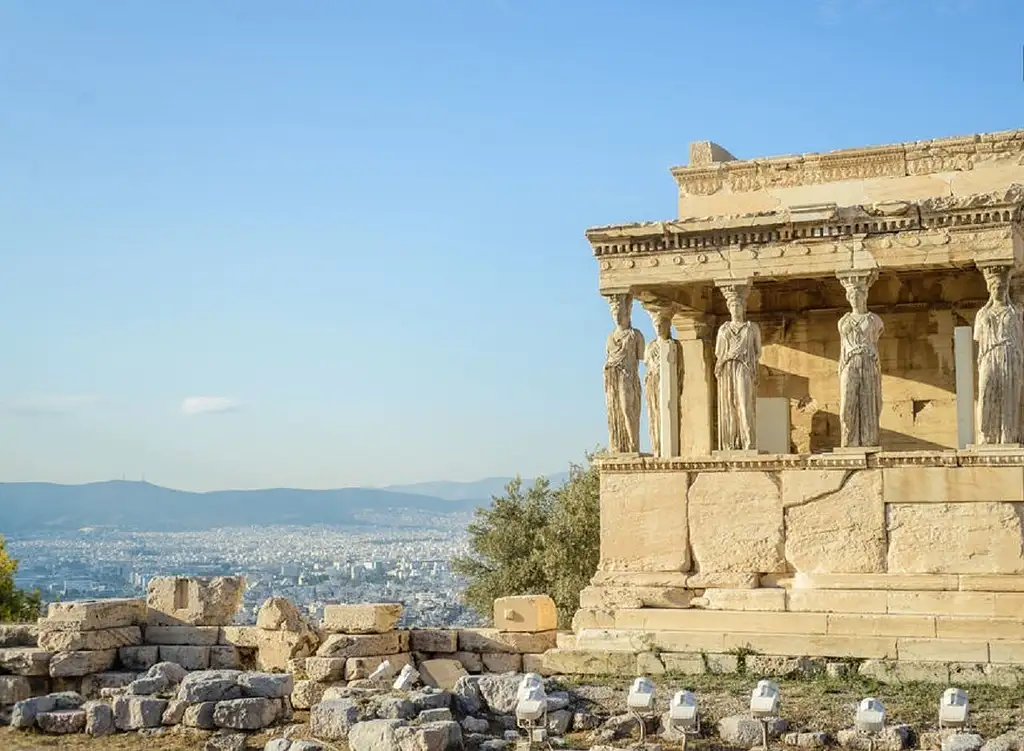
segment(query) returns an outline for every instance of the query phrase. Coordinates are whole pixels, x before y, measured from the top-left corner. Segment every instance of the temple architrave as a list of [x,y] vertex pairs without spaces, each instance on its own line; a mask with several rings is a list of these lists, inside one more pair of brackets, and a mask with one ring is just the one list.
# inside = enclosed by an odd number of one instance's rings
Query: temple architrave
[[[1024,265],[1024,130],[742,161],[711,141],[690,144],[690,164],[670,170],[678,187],[678,219],[591,228],[586,233],[598,266],[599,289],[611,311],[604,376],[610,452],[601,459],[601,556],[599,570],[582,595],[573,636],[548,655],[549,669],[570,672],[621,671],[632,665],[641,673],[734,662],[737,656],[859,658],[906,676],[1016,681],[1024,664],[1024,339],[1024,290],[1014,273]],[[657,335],[649,343],[633,325],[634,301],[652,317]]]

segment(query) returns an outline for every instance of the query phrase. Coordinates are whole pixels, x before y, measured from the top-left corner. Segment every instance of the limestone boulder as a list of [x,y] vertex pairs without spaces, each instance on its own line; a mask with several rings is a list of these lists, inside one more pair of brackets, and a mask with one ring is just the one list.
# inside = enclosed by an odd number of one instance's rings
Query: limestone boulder
[[49,673],[51,677],[79,677],[110,670],[116,662],[117,656],[117,649],[111,649],[100,651],[83,651],[61,652],[55,653],[49,663]]
[[325,641],[321,644],[316,653],[318,657],[330,657],[339,658],[379,656],[395,654],[403,650],[402,640],[398,631],[392,631],[387,633],[358,635],[334,634],[328,635]]
[[156,728],[161,726],[164,712],[168,704],[167,700],[147,697],[127,696],[119,696],[114,699],[112,703],[113,718],[115,727],[121,731],[138,730],[144,728]]
[[[399,720],[382,719],[384,720],[372,720],[353,724],[346,732],[348,748],[352,751],[399,751],[399,746],[395,733],[398,728],[404,727],[405,723]],[[330,737],[314,731],[315,736],[330,739]]]
[[290,601],[282,597],[269,597],[261,606],[258,612],[256,624],[258,628],[269,630],[298,631],[307,629],[308,623],[297,607]]
[[324,692],[327,688],[326,684],[312,680],[300,680],[295,682],[291,698],[292,705],[295,709],[308,710],[322,699]]
[[47,650],[29,647],[15,647],[13,648],[0,648],[0,671],[17,675],[28,676],[44,676],[49,674],[49,664],[54,654]]
[[50,630],[43,628],[38,632],[38,647],[54,652],[81,651],[99,651],[119,648],[125,646],[134,646],[142,644],[142,630],[137,626],[121,627],[95,630],[67,629]]
[[786,571],[784,547],[783,510],[780,488],[768,472],[709,472],[699,474],[691,486],[687,495],[690,540],[696,565],[700,571],[716,572],[781,573]]
[[169,625],[224,626],[232,623],[241,604],[245,586],[244,577],[232,576],[228,577],[155,577],[148,583],[146,603],[149,609],[148,622],[153,625]]
[[183,678],[180,684],[176,698],[192,703],[211,702],[234,699],[242,697],[242,688],[237,684],[241,674],[239,671],[219,670],[217,671],[202,671],[190,673]]
[[480,692],[489,710],[495,714],[515,714],[518,688],[523,676],[518,674],[507,674],[503,675],[482,675],[478,682]]

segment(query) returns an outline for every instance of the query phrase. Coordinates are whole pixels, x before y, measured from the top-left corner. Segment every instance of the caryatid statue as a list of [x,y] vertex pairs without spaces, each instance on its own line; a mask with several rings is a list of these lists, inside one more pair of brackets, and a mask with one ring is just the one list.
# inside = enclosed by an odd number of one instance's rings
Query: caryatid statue
[[[651,306],[649,310],[657,337],[648,344],[644,356],[646,369],[644,383],[648,413],[651,447],[653,456],[662,456],[663,409],[668,408],[672,413],[666,418],[674,422],[676,435],[678,434],[679,410],[677,396],[675,403],[663,404],[662,393],[662,381],[663,349],[665,353],[665,361],[675,368],[676,378],[672,384],[676,395],[681,391],[683,380],[683,360],[681,344],[671,336],[671,308],[666,306]],[[678,452],[678,446],[667,445],[668,456]]]
[[838,324],[841,346],[838,370],[840,381],[840,419],[842,447],[879,447],[881,403],[881,374],[878,350],[878,341],[884,330],[883,322],[878,315],[867,310],[868,289],[878,276],[876,271],[853,272],[841,272],[838,276],[853,310],[841,316]]
[[722,324],[717,333],[715,352],[716,360],[715,373],[717,381],[718,435],[718,450],[752,450],[756,448],[756,402],[758,378],[758,364],[761,352],[761,338],[758,324],[746,320],[746,304],[750,289],[749,284],[738,284],[719,285],[725,297],[731,320]]
[[604,371],[604,383],[609,431],[609,451],[615,453],[639,453],[639,444],[641,401],[641,387],[639,375],[639,364],[644,358],[644,339],[642,333],[631,326],[632,295],[628,294],[608,295],[609,302],[616,325],[615,329],[607,338]]
[[989,293],[989,299],[975,317],[973,338],[978,347],[978,367],[977,444],[1014,444],[1020,442],[1020,420],[1021,400],[1024,395],[1024,326],[1020,313],[1009,297],[1010,266],[1002,265],[983,266],[982,270]]

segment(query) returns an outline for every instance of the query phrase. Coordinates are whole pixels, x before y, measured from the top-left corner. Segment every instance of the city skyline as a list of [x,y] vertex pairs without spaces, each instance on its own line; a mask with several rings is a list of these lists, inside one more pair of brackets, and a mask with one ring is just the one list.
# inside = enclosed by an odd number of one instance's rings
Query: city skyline
[[[923,8],[871,0],[805,0],[780,6],[747,1],[685,7],[667,0],[549,4],[520,0],[305,4],[301,10],[262,0],[143,5],[116,0],[96,6],[15,1],[0,8],[0,48],[5,52],[0,186],[0,330],[0,481],[95,482],[127,476],[182,490],[366,487],[552,473],[607,440],[600,367],[611,319],[601,298],[584,230],[589,226],[676,216],[671,166],[686,163],[689,142],[711,139],[741,159],[1009,129],[1024,121],[1019,33],[1024,7],[1007,0],[943,0]],[[636,307],[633,324],[651,337],[648,316]],[[879,111],[869,116],[859,104],[870,97]]]

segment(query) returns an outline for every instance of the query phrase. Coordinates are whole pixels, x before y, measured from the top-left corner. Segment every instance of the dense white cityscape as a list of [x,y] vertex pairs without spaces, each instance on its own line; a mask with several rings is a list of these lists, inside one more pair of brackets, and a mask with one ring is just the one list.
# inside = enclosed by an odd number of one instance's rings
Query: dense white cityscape
[[70,599],[144,595],[149,578],[161,575],[244,575],[248,587],[238,623],[253,623],[260,604],[269,596],[284,596],[305,608],[312,617],[319,618],[326,602],[396,601],[405,604],[403,620],[425,626],[477,626],[481,619],[461,603],[462,582],[451,572],[450,558],[468,552],[466,530],[469,514],[448,514],[425,517],[412,529],[404,518],[399,526],[289,526],[221,528],[202,531],[167,533],[125,531],[107,528],[88,528],[72,532],[36,532],[29,535],[8,535],[7,543],[10,554],[19,560],[17,586],[40,591],[44,600]]

